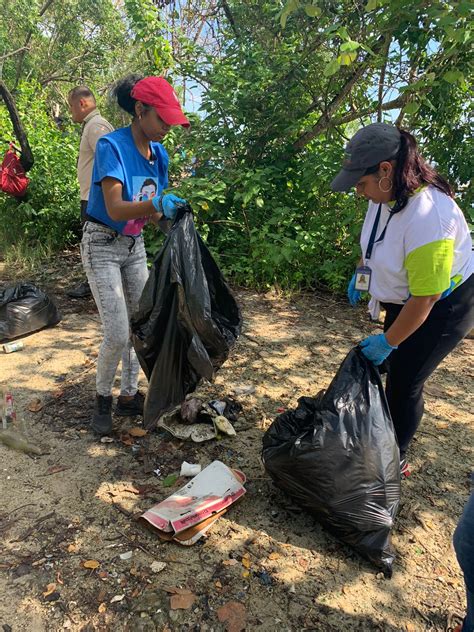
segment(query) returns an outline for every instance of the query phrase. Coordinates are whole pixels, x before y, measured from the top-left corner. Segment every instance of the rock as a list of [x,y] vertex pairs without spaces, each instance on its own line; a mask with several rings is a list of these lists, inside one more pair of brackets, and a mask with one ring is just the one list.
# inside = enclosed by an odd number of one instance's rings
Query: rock
[[133,612],[149,612],[154,614],[160,609],[168,610],[168,602],[166,594],[163,592],[158,592],[150,590],[145,592],[132,601],[131,608]]
[[13,579],[12,583],[16,586],[22,586],[27,587],[33,585],[35,578],[33,574],[29,573],[20,576],[14,579]]
[[161,612],[157,612],[152,615],[152,619],[157,629],[161,631],[165,629],[165,627],[169,622],[169,618],[167,614],[167,611],[163,610],[159,611]]
[[129,629],[135,632],[156,632],[156,627],[154,622],[150,616],[145,613],[141,613],[140,617],[134,617],[130,622],[130,627]]
[[170,610],[169,612],[169,616],[170,620],[174,623],[183,623],[185,619],[187,614],[185,610]]
[[152,572],[157,573],[161,572],[168,565],[164,562],[156,560],[152,562],[151,567],[150,566]]

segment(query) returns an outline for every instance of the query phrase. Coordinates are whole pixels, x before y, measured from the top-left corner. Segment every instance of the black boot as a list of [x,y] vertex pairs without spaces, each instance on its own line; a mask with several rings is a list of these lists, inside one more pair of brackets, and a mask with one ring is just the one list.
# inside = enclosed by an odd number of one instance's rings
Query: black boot
[[90,296],[91,292],[89,284],[87,280],[86,280],[73,287],[66,291],[66,295],[72,298],[86,298]]
[[118,398],[116,407],[115,414],[119,416],[132,416],[143,415],[143,411],[144,403],[145,398],[143,394],[137,391],[133,397],[133,399],[127,400],[120,396]]
[[92,429],[98,434],[103,435],[111,434],[112,429],[112,418],[111,414],[112,404],[112,396],[102,396],[97,393],[96,398],[94,412],[91,424]]

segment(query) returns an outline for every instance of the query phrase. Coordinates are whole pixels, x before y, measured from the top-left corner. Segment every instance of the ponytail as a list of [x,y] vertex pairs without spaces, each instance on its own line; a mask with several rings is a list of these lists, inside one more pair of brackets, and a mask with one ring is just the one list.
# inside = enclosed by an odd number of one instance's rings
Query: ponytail
[[398,210],[402,210],[407,204],[410,196],[421,186],[425,184],[429,184],[434,186],[450,197],[454,197],[453,190],[447,181],[430,165],[423,159],[418,150],[416,142],[413,136],[405,130],[399,129],[401,136],[401,146],[395,159],[396,163],[394,177],[394,183],[396,206]]
[[125,111],[135,117],[135,105],[138,101],[131,96],[131,92],[136,83],[144,77],[138,74],[131,74],[117,81],[113,86],[110,92],[112,98],[117,101],[118,105]]

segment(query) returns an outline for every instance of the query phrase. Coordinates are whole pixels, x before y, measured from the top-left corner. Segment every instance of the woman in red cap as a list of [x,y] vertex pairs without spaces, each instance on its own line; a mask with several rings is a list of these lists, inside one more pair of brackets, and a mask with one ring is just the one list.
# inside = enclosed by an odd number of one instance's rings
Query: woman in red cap
[[423,415],[423,390],[425,382],[444,358],[453,350],[474,325],[474,260],[469,229],[448,182],[422,158],[412,135],[394,126],[383,123],[374,123],[359,130],[347,145],[343,167],[330,186],[336,191],[348,191],[353,188],[370,202],[361,233],[362,260],[348,287],[349,302],[354,306],[360,298],[361,291],[368,291],[372,297],[368,307],[374,319],[378,317],[381,305],[385,310],[384,333],[370,336],[360,343],[363,354],[377,366],[388,358],[386,393],[400,448],[402,474],[407,474],[406,453]]
[[112,431],[112,386],[120,359],[122,359],[121,388],[115,413],[124,416],[133,416],[143,413],[143,397],[138,390],[139,363],[130,342],[129,331],[129,318],[136,308],[148,276],[146,255],[142,233],[143,226],[149,221],[156,223],[163,217],[173,220],[177,210],[186,201],[172,194],[162,195],[168,184],[168,155],[161,142],[174,124],[189,127],[189,122],[182,112],[177,96],[171,85],[162,77],[140,77],[131,75],[116,83],[113,93],[120,107],[132,116],[132,124],[104,136],[97,143],[91,187],[81,245],[81,255],[91,289],[101,317],[104,337],[98,353],[95,406],[91,426],[101,436]]

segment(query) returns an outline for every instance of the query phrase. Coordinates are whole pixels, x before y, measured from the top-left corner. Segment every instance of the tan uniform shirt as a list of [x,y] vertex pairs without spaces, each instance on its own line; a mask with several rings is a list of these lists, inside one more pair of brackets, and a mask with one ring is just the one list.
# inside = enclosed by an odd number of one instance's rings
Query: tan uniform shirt
[[77,169],[77,174],[80,187],[80,199],[87,201],[89,196],[94,158],[96,145],[99,138],[108,133],[114,131],[113,126],[104,118],[100,114],[99,110],[95,109],[87,115],[83,122]]

